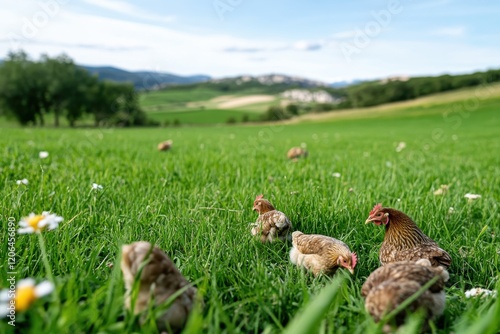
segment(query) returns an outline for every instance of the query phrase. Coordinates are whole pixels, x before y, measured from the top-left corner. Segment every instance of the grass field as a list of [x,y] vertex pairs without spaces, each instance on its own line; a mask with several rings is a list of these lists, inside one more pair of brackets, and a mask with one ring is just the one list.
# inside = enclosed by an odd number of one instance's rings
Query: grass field
[[[367,118],[339,119],[318,123],[313,121],[288,125],[147,129],[2,129],[0,140],[0,164],[3,186],[0,190],[1,227],[6,231],[9,216],[17,221],[31,212],[53,211],[65,218],[58,229],[42,234],[56,284],[55,293],[38,301],[27,312],[16,314],[16,329],[24,333],[96,333],[155,332],[151,321],[141,328],[123,309],[123,282],[119,267],[119,251],[122,244],[143,239],[152,242],[164,249],[188,279],[196,283],[205,302],[203,311],[196,313],[186,332],[221,333],[279,333],[318,295],[334,295],[316,333],[377,333],[379,329],[365,311],[360,289],[366,277],[378,267],[378,251],[384,232],[381,227],[363,224],[373,205],[379,202],[406,212],[452,256],[445,314],[433,326],[435,333],[494,333],[499,331],[500,301],[492,298],[466,299],[463,291],[475,287],[495,289],[499,281],[500,255],[500,216],[498,208],[500,197],[500,99],[487,97],[470,104],[466,101],[434,105],[433,110],[417,105]],[[314,277],[296,268],[288,260],[289,245],[282,243],[263,245],[251,239],[248,223],[256,220],[256,214],[251,209],[255,196],[262,193],[288,215],[296,230],[333,236],[346,242],[359,258],[355,274],[350,276],[340,269],[337,275],[344,277],[334,294],[331,290],[332,279],[324,276]],[[37,235],[16,235],[17,278],[33,277],[40,281],[48,277],[42,258]],[[306,142],[310,157],[295,163],[285,160],[286,150]],[[157,142],[170,138],[174,141],[172,151],[159,153],[156,149]],[[7,288],[6,260],[2,254],[0,287]],[[432,194],[442,184],[451,185],[447,194],[438,197]],[[0,332],[13,334],[15,330],[4,321],[0,323]],[[480,199],[469,202],[463,197],[467,193],[482,194]],[[407,147],[399,153],[394,148],[403,140]],[[38,157],[39,151],[49,151],[49,157],[43,160]],[[104,187],[99,191],[90,189],[93,181]],[[25,178],[29,185],[17,185],[16,181]]]
[[198,88],[187,90],[177,88],[143,93],[140,97],[140,103],[141,107],[148,115],[151,119],[162,122],[175,122],[186,125],[209,124],[223,124],[232,119],[241,122],[244,114],[248,116],[248,120],[253,121],[259,120],[261,115],[265,112],[270,105],[279,103],[279,98],[269,94],[263,95],[259,89],[251,89],[239,92],[235,94],[223,95],[221,91],[207,88]]

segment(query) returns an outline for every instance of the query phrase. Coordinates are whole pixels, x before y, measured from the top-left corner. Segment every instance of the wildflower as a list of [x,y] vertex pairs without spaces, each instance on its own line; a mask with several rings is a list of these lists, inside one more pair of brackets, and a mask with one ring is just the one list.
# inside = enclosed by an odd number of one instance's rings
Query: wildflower
[[386,161],[386,167],[391,168],[392,166],[392,162],[388,161]]
[[440,188],[438,188],[435,192],[434,190],[434,195],[439,196],[437,195],[442,195],[446,193],[448,191],[449,187],[448,185],[441,185]]
[[303,141],[300,145],[300,147],[305,149],[306,147],[307,149],[307,144],[304,142]]
[[40,159],[44,159],[48,157],[49,155],[50,154],[46,151],[40,151],[39,153],[39,157]]
[[17,180],[16,183],[18,185],[25,184],[23,185],[28,185],[29,181],[28,183],[28,180],[25,178],[21,180]]
[[96,183],[93,183],[92,186],[92,190],[102,190],[103,188],[102,186]]
[[474,288],[465,292],[466,299],[467,298],[476,297],[480,296],[484,298],[484,297],[491,296],[495,297],[496,295],[496,291],[480,288]]
[[36,285],[35,280],[31,278],[27,278],[18,282],[16,286],[15,293],[13,293],[9,290],[4,290],[0,292],[0,318],[4,317],[10,313],[9,305],[15,304],[15,311],[19,311],[21,312],[26,310],[38,299],[51,293],[54,289],[54,284],[48,281],[44,281]]
[[481,198],[481,195],[477,194],[466,193],[464,197],[468,199],[470,201],[471,201]]
[[336,178],[340,178],[341,176],[341,174],[337,172],[335,172],[331,175]]
[[453,214],[455,210],[453,207],[450,207],[448,211],[448,214]]
[[58,227],[59,223],[65,220],[61,217],[56,215],[49,212],[44,211],[41,215],[36,215],[32,213],[27,217],[23,218],[19,223],[20,228],[17,233],[23,234],[30,233],[35,233],[33,232],[39,233],[46,228],[48,230],[52,230]]
[[402,151],[405,147],[406,149],[406,143],[404,142],[400,142],[396,148],[396,152],[398,152],[398,153]]

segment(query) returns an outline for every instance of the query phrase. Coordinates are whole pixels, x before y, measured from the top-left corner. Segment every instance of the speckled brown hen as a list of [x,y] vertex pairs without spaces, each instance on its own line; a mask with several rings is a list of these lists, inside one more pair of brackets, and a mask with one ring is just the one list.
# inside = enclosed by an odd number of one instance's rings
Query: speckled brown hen
[[352,253],[347,245],[343,242],[334,238],[322,235],[314,234],[305,234],[299,231],[292,232],[292,241],[293,247],[290,252],[290,259],[292,263],[305,268],[311,271],[316,275],[323,273],[329,275],[333,275],[339,267],[343,267],[349,270],[353,275],[357,260],[356,253]]
[[304,157],[304,158],[308,156],[308,152],[304,148],[298,147],[292,147],[287,153],[287,158],[295,161],[302,157]]
[[[445,306],[445,297],[444,286],[449,277],[448,272],[442,266],[432,267],[430,261],[426,259],[421,259],[415,262],[405,261],[391,263],[383,266],[372,272],[365,282],[362,287],[361,293],[365,299],[365,307],[376,322],[380,321],[384,316],[395,309],[403,302],[422,288],[427,283],[437,276],[437,281],[433,284],[406,308],[395,316],[392,323],[400,327],[405,321],[407,315],[413,313],[419,309],[423,310],[427,320],[436,318],[443,313]],[[385,333],[391,330],[389,326],[384,328]]]
[[259,215],[255,223],[252,224],[251,234],[260,238],[261,242],[272,242],[278,239],[284,241],[290,239],[290,233],[292,229],[292,225],[289,219],[283,212],[276,210],[272,204],[267,200],[263,198],[263,195],[258,195],[254,201],[253,210],[257,211]]
[[126,288],[125,305],[126,309],[131,309],[131,295],[135,278],[138,273],[143,262],[146,262],[141,274],[139,282],[138,293],[137,299],[133,308],[135,315],[147,310],[150,299],[154,299],[154,305],[159,305],[164,302],[173,294],[183,288],[187,289],[179,295],[173,303],[157,321],[158,328],[163,331],[167,330],[175,332],[181,331],[193,306],[197,290],[188,282],[178,270],[168,256],[156,246],[153,247],[149,242],[139,241],[122,247],[121,269],[123,274]]
[[413,221],[412,219],[402,212],[391,208],[384,208],[381,204],[377,204],[370,213],[366,223],[372,223],[385,226],[385,237],[379,252],[379,259],[382,265],[398,261],[416,261],[420,259],[427,259],[431,262],[432,266],[441,266],[448,268],[451,263],[451,257],[446,251],[439,247],[437,243],[423,233]]
[[169,140],[162,142],[158,144],[158,150],[161,151],[166,151],[170,149],[171,149],[173,142],[172,140]]

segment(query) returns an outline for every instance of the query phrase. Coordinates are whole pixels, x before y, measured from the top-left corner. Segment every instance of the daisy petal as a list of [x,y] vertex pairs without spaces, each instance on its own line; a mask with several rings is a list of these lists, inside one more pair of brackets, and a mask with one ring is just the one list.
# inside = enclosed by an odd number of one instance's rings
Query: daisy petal
[[27,227],[18,229],[18,234],[28,234],[33,233],[36,231],[32,228],[34,227],[29,226]]
[[21,279],[17,284],[17,288],[29,286],[35,286],[36,283],[34,279],[32,278]]
[[54,289],[54,285],[52,282],[48,281],[44,281],[37,285],[35,289],[35,295],[38,297],[42,297],[47,295],[51,293]]

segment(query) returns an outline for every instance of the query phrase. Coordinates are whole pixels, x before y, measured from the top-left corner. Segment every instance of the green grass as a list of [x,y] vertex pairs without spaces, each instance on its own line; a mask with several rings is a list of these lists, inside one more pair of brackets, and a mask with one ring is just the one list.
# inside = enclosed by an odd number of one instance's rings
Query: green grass
[[207,88],[181,89],[173,89],[168,89],[143,93],[140,100],[142,106],[147,107],[147,106],[177,103],[183,104],[188,102],[208,100],[223,94],[219,91]]
[[228,119],[233,119],[240,123],[245,116],[246,115],[250,121],[255,121],[259,120],[259,114],[237,110],[221,109],[204,109],[202,110],[177,111],[167,112],[149,113],[148,115],[151,119],[162,122],[169,122],[171,125],[176,120],[180,122],[180,124],[187,124],[191,125],[196,124],[200,125],[205,124],[205,125],[222,124],[227,123]]
[[[32,212],[50,211],[66,217],[58,229],[44,234],[50,264],[57,283],[56,293],[37,302],[29,311],[17,315],[16,329],[25,333],[115,333],[148,331],[150,324],[140,329],[123,310],[123,282],[118,264],[120,245],[139,240],[151,241],[164,249],[188,280],[196,281],[205,302],[204,309],[190,325],[204,333],[278,333],[285,329],[294,317],[308,313],[307,305],[326,313],[318,327],[321,333],[375,333],[378,329],[364,309],[360,289],[366,277],[378,267],[378,250],[383,238],[383,228],[363,224],[374,204],[379,202],[407,213],[452,256],[445,314],[435,324],[437,333],[467,333],[470,326],[482,333],[496,333],[500,303],[489,299],[465,299],[464,291],[473,287],[494,288],[499,280],[500,192],[500,135],[499,100],[484,100],[466,113],[454,112],[445,118],[446,106],[438,107],[428,112],[422,109],[357,119],[287,125],[149,129],[2,129],[0,140],[0,167],[3,186],[0,190],[1,227],[7,232],[7,217],[14,217],[16,221]],[[288,215],[297,230],[334,236],[346,242],[359,256],[355,276],[350,276],[340,269],[337,275],[345,276],[338,288],[331,288],[332,279],[324,276],[315,278],[293,266],[288,259],[289,245],[281,243],[262,245],[251,238],[248,224],[257,218],[251,209],[254,197],[261,192]],[[43,281],[47,276],[36,235],[17,235],[17,278],[33,277]],[[306,142],[310,158],[293,163],[285,159],[286,150]],[[173,149],[168,152],[156,152],[156,143],[169,138],[174,139]],[[327,310],[323,300],[315,298],[324,287],[334,296]],[[6,288],[6,259],[2,254],[0,286]],[[450,185],[449,193],[435,197],[432,192],[442,184]],[[469,203],[463,196],[469,192],[481,194],[483,198]],[[14,333],[13,328],[1,321],[0,333]],[[50,152],[49,158],[40,161],[37,153],[43,150]],[[399,154],[394,149],[401,140],[408,144]],[[104,186],[102,191],[91,191],[93,181]],[[29,186],[16,185],[16,179],[29,179]],[[342,173],[340,178],[331,177],[334,172]]]

